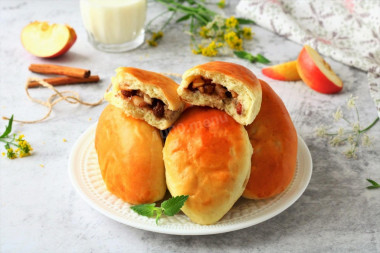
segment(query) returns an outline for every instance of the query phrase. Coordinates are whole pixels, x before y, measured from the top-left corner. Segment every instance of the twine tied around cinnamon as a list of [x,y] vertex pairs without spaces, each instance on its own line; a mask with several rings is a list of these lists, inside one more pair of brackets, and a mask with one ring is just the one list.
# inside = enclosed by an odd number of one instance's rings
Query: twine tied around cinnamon
[[[25,91],[28,98],[31,101],[42,105],[48,108],[48,112],[41,118],[37,120],[28,121],[18,120],[15,119],[12,121],[25,124],[31,124],[38,123],[43,121],[49,117],[52,111],[54,106],[58,103],[62,101],[66,101],[67,103],[74,104],[81,104],[87,106],[91,106],[91,107],[100,105],[104,101],[103,97],[96,102],[92,103],[83,101],[80,97],[78,93],[70,90],[64,91],[59,91],[52,85],[40,78],[34,77],[30,77],[27,81],[25,87]],[[32,97],[29,92],[29,82],[37,82],[43,86],[55,92],[45,101],[40,100]],[[167,76],[181,77],[181,75],[176,73],[160,73]],[[107,93],[110,90],[112,83],[110,83],[106,90]],[[9,118],[3,116],[2,119],[9,120]]]
[[[65,101],[71,104],[77,104],[77,103],[88,106],[96,106],[101,104],[105,100],[102,97],[98,102],[92,103],[86,102],[82,100],[77,92],[71,91],[59,91],[50,84],[42,79],[34,77],[30,77],[27,81],[25,87],[25,91],[29,100],[42,105],[48,108],[48,112],[41,119],[29,121],[18,120],[14,119],[13,121],[26,124],[30,124],[37,123],[43,121],[49,117],[51,113],[54,106],[61,101]],[[29,92],[29,83],[33,81],[37,82],[43,86],[55,92],[45,101],[40,100],[32,97]],[[10,119],[7,117],[1,117],[6,120]],[[106,91],[108,91],[112,84],[110,84]]]

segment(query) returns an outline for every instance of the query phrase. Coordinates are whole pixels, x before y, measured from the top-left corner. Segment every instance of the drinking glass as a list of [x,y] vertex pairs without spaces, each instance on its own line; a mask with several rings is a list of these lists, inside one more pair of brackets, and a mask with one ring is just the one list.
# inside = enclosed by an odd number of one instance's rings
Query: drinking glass
[[122,52],[134,49],[141,45],[144,41],[144,27],[146,16],[146,0],[80,0],[80,6],[82,19],[87,33],[89,42],[96,48],[99,50],[109,52]]

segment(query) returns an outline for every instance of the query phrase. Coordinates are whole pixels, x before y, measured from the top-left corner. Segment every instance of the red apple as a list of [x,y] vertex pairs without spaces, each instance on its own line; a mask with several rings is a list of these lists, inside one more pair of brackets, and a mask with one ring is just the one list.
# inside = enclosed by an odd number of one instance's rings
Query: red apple
[[268,67],[262,69],[262,73],[268,77],[272,78],[273,79],[285,81],[296,81],[301,80],[301,78],[298,73],[297,68],[297,61],[289,61],[291,62],[287,62],[280,64]]
[[304,82],[310,87],[316,91],[322,93],[329,94],[336,93],[342,90],[343,86],[343,82],[335,73],[331,68],[329,64],[320,56],[316,50],[305,44],[298,57],[297,62],[297,69],[299,74]]
[[46,22],[35,21],[26,26],[22,31],[21,38],[22,43],[25,49],[32,54],[39,57],[46,58],[50,58],[57,57],[67,52],[75,42],[77,37],[74,29],[67,25],[55,24],[50,25]]

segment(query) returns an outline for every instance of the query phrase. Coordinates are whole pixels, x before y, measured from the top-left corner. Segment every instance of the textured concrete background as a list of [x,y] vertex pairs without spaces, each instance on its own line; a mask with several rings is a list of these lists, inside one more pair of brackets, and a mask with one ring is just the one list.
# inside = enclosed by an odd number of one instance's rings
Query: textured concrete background
[[[317,125],[333,123],[332,113],[349,98],[350,94],[357,95],[362,124],[367,125],[376,117],[376,111],[367,89],[366,74],[360,71],[327,59],[345,83],[343,91],[336,95],[325,95],[314,92],[301,82],[288,83],[270,80],[262,76],[260,71],[261,65],[254,65],[232,57],[214,59],[234,62],[247,66],[259,77],[269,82],[284,101],[300,134],[306,142],[312,154],[314,170],[310,184],[301,198],[283,213],[263,223],[243,230],[211,236],[178,236],[158,234],[129,227],[107,218],[87,205],[74,190],[70,182],[67,169],[69,152],[76,139],[97,119],[106,104],[93,108],[76,105],[59,104],[55,108],[51,118],[41,124],[29,125],[15,124],[15,130],[24,133],[35,149],[33,156],[15,160],[0,159],[0,252],[253,252],[380,252],[380,190],[369,191],[364,188],[368,185],[365,178],[380,179],[380,123],[368,133],[378,142],[372,147],[360,149],[358,160],[347,160],[341,153],[341,149],[330,147],[325,140],[315,137],[314,130]],[[1,0],[0,5],[0,21],[1,25],[0,42],[0,116],[14,114],[17,119],[32,120],[43,116],[47,109],[27,100],[24,90],[24,83],[31,74],[27,69],[29,63],[48,62],[92,69],[93,74],[99,74],[103,80],[99,84],[67,87],[80,93],[86,101],[97,101],[101,96],[118,66],[133,66],[154,71],[181,73],[192,66],[211,60],[205,57],[192,55],[189,49],[189,40],[182,27],[172,27],[165,35],[160,46],[156,48],[143,47],[131,52],[120,54],[108,54],[94,50],[87,41],[80,15],[78,1],[53,1],[43,0],[29,1]],[[69,53],[55,60],[42,60],[29,55],[23,48],[20,41],[20,30],[28,23],[35,20],[47,20],[52,22],[69,24],[77,30],[78,40]],[[247,51],[263,54],[276,63],[295,59],[302,47],[255,26],[255,38],[246,44]],[[30,92],[35,97],[45,99],[51,93],[42,89],[36,89]],[[155,4],[149,4],[149,16],[160,10]],[[227,10],[228,15],[233,13],[234,7],[234,3]],[[0,122],[1,129],[5,122]]]

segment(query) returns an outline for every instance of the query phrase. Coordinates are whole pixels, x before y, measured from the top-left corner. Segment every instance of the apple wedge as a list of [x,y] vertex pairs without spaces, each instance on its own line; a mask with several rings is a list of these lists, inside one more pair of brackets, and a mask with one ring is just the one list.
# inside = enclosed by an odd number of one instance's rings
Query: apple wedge
[[268,67],[262,69],[262,73],[266,76],[273,79],[277,80],[288,81],[296,81],[301,80],[301,78],[297,70],[297,61],[289,61],[291,62],[287,62],[280,64]]
[[343,82],[335,73],[331,68],[329,64],[320,56],[316,50],[305,44],[298,57],[297,62],[297,69],[299,74],[304,82],[310,87],[314,90],[321,93],[329,94],[336,93],[342,90],[343,86]]
[[21,39],[23,45],[26,50],[32,54],[39,57],[46,58],[50,58],[57,57],[67,52],[75,42],[77,38],[77,36],[74,29],[67,25],[55,24],[50,25],[46,22],[35,21],[29,24],[22,30]]

